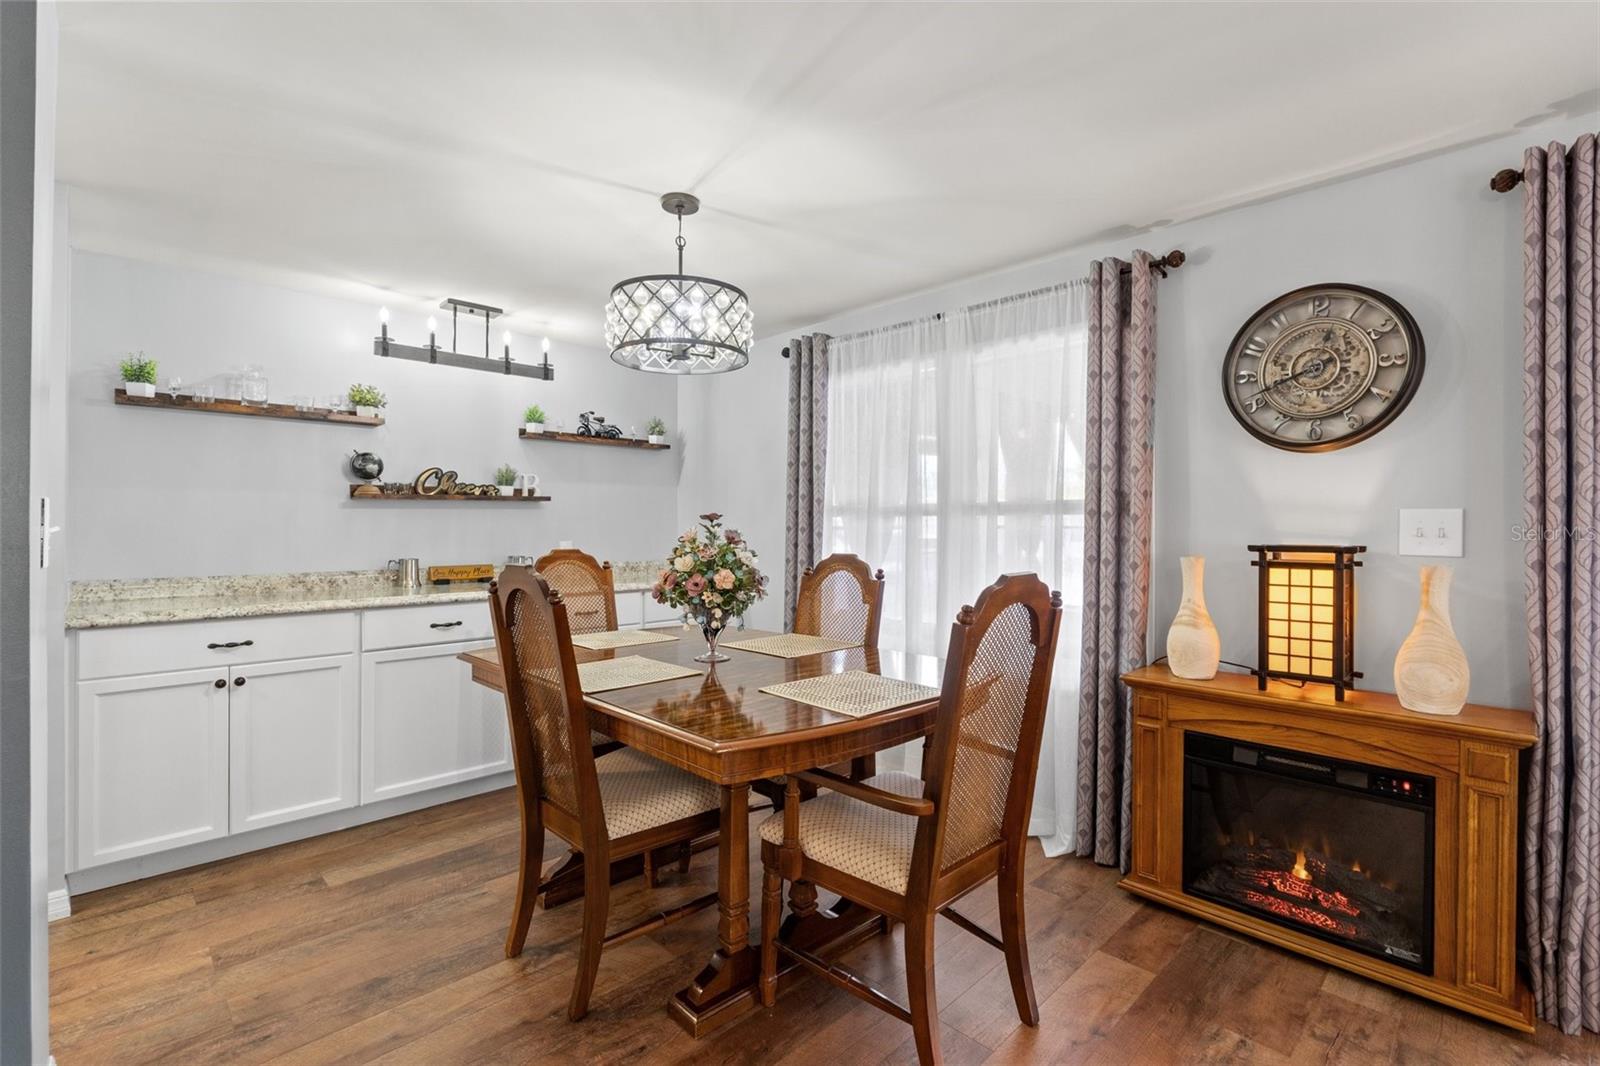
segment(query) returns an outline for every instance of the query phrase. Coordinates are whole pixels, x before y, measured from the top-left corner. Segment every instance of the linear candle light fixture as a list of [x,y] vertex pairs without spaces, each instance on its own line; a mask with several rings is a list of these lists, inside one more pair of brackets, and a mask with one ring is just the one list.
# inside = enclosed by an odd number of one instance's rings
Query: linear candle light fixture
[[1251,564],[1259,568],[1258,689],[1265,690],[1269,677],[1332,684],[1339,702],[1362,674],[1354,669],[1353,658],[1355,615],[1353,570],[1362,564],[1354,558],[1366,546],[1249,545],[1248,550],[1258,554]]
[[[520,363],[513,360],[511,354],[511,336],[509,332],[503,333],[501,357],[491,355],[491,321],[505,312],[501,308],[448,297],[439,307],[451,311],[451,345],[449,350],[441,349],[437,342],[437,321],[430,316],[427,325],[429,336],[427,345],[406,345],[393,340],[389,337],[387,308],[379,309],[380,333],[374,340],[374,354],[383,357],[398,358],[544,380],[554,380],[554,369],[549,360],[550,343],[548,337],[542,339],[542,363]],[[482,356],[463,354],[456,351],[459,317],[463,314],[472,317],[482,317],[484,321],[484,348]]]

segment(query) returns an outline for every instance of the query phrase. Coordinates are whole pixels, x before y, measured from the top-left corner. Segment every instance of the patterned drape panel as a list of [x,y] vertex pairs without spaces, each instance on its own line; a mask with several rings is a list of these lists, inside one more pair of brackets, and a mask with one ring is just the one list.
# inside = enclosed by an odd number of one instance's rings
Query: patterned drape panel
[[1541,736],[1531,755],[1523,838],[1523,892],[1526,946],[1539,1015],[1569,1033],[1600,1028],[1600,618],[1600,503],[1596,503],[1600,479],[1600,397],[1595,386],[1600,367],[1596,336],[1600,271],[1595,135],[1585,135],[1569,150],[1557,143],[1525,152],[1524,317],[1524,492],[1526,536],[1525,586],[1533,702]]
[[1089,312],[1082,642],[1077,778],[1076,853],[1102,864],[1126,867],[1131,849],[1130,723],[1128,697],[1118,675],[1145,662],[1150,554],[1156,296],[1150,254],[1139,250],[1126,277],[1120,259],[1091,263],[1090,280],[1093,291]]
[[828,335],[812,334],[790,342],[786,517],[786,568],[784,578],[784,626],[793,626],[800,577],[820,556],[823,538],[824,482],[827,449]]

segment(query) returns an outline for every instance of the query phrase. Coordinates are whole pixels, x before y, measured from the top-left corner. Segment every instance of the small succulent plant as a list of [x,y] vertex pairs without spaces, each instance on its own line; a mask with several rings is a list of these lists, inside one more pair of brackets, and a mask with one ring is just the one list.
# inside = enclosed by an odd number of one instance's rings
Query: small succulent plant
[[120,362],[120,373],[123,381],[133,383],[156,384],[158,365],[156,360],[147,358],[141,350],[136,354],[130,354]]

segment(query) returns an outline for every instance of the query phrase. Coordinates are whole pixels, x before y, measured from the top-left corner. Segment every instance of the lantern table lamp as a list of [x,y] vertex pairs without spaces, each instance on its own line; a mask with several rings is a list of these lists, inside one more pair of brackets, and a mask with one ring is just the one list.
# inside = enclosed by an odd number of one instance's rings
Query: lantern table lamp
[[1345,693],[1362,674],[1354,669],[1354,569],[1362,564],[1354,556],[1366,550],[1365,546],[1251,545],[1247,549],[1255,553],[1259,584],[1258,689],[1265,690],[1269,678],[1333,684],[1337,700],[1343,701]]

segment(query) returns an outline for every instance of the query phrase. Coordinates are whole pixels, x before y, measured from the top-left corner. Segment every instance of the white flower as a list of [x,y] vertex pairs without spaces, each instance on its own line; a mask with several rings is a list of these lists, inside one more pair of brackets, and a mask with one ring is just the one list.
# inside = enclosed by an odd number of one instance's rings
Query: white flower
[[[720,629],[722,626],[722,622],[718,619],[714,618],[711,622],[711,628],[716,629]],[[718,613],[720,614],[720,610]]]
[[754,553],[747,549],[743,548],[736,549],[736,557],[740,563],[747,565],[753,562],[755,558]]
[[719,607],[713,611],[714,618],[718,618],[722,617],[723,613],[722,609]]
[[695,561],[694,556],[687,554],[675,556],[673,562],[674,568],[680,572],[688,572],[693,568]]

